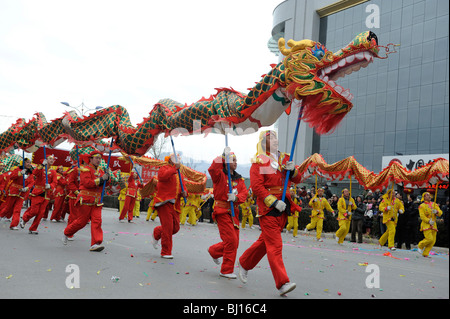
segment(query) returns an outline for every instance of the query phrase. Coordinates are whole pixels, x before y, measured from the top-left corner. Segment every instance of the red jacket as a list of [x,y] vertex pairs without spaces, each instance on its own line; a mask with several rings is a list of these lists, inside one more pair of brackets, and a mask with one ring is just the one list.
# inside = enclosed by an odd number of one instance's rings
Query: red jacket
[[[257,204],[259,208],[259,215],[262,216],[271,211],[275,207],[271,207],[275,202],[277,200],[281,200],[284,186],[284,181],[286,174],[284,170],[280,168],[283,165],[288,161],[289,157],[286,153],[280,153],[278,160],[279,167],[275,168],[271,166],[271,161],[269,157],[264,155],[258,155],[256,162],[251,165],[250,172],[251,187],[255,196],[257,197]],[[286,193],[286,197],[292,205],[296,205],[292,201],[289,189],[291,183],[297,183],[301,182],[301,177],[298,173],[297,167],[294,173],[290,174],[290,178]]]
[[127,189],[126,196],[130,196],[131,197],[136,198],[138,189],[142,188],[143,185],[139,181],[134,178],[133,174],[132,173],[128,179],[127,185]]
[[[174,165],[167,164],[161,167],[158,172],[158,182],[156,188],[156,192],[154,200],[155,207],[160,206],[158,203],[168,202],[166,201],[174,200],[175,208],[176,212],[180,212],[181,189],[179,178],[177,170]],[[187,191],[184,180],[184,176],[181,174],[184,189],[187,193]]]
[[[23,177],[21,173],[22,169],[18,167],[13,170],[9,176],[9,182],[8,195],[11,196],[18,196],[22,198],[25,198],[29,191],[25,192],[20,192],[20,189],[22,189],[24,184],[23,183]],[[29,187],[30,188],[34,181],[34,179],[30,175],[25,181],[25,187]]]
[[68,194],[67,196],[72,199],[76,199],[79,192],[79,184],[78,177],[79,171],[77,166],[74,167],[68,171],[67,186]]
[[101,178],[104,174],[103,170],[99,167],[96,169],[91,163],[80,168],[80,191],[77,197],[77,203],[80,203],[82,205],[98,206],[102,206],[104,203],[100,203],[102,190],[103,190],[103,183],[101,180]]
[[28,178],[32,178],[34,175],[34,187],[31,193],[31,196],[40,196],[45,193],[45,199],[51,199],[53,195],[53,190],[55,190],[57,181],[56,171],[52,170],[48,170],[47,177],[48,175],[48,184],[50,184],[50,189],[46,191],[45,189],[46,179],[45,172],[45,168],[43,165],[39,165],[33,170],[33,174]]
[[[222,214],[231,212],[231,207],[229,202],[227,202],[228,198],[229,188],[228,180],[228,176],[223,170],[223,165],[221,157],[217,157],[213,162],[209,168],[208,171],[211,177],[213,184],[213,191],[215,203],[214,208],[214,214]],[[234,202],[234,206],[235,216],[239,216],[239,204],[245,202],[247,198],[248,191],[244,182],[244,179],[242,177],[232,180],[232,188],[237,190],[237,201]]]
[[57,173],[56,172],[57,180],[56,187],[54,195],[57,197],[64,196],[65,194],[65,188],[68,183],[66,178],[64,175]]

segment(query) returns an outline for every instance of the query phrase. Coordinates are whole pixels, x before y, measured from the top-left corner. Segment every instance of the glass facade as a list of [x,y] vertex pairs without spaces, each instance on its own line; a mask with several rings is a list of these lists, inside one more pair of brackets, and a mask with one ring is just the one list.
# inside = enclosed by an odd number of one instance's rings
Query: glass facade
[[[381,171],[382,156],[422,154],[443,154],[449,151],[449,0],[373,0],[320,19],[320,41],[330,50],[335,52],[349,43],[353,37],[363,31],[370,30],[377,34],[380,46],[390,43],[401,44],[396,53],[392,54],[385,60],[377,59],[366,68],[338,80],[338,84],[349,89],[354,95],[353,108],[334,132],[320,137],[320,142],[315,144],[315,152],[319,152],[329,164],[353,155],[357,161],[367,168],[375,172]],[[370,3],[379,7],[380,19],[379,28],[368,28],[365,21],[372,12],[366,12],[366,8]]]

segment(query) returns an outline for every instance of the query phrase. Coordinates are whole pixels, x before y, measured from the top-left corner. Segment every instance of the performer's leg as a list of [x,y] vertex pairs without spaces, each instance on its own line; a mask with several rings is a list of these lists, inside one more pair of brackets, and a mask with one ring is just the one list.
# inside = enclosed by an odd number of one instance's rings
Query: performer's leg
[[16,199],[14,203],[12,211],[13,211],[11,225],[10,223],[10,228],[17,227],[19,223],[20,219],[20,215],[23,204],[23,199],[19,197],[16,197]]
[[29,231],[37,231],[39,224],[45,213],[48,206],[49,200],[48,200],[43,197],[35,197],[37,200],[37,206],[35,212],[36,213],[37,213],[34,218],[33,222],[29,229]]
[[285,283],[290,282],[286,272],[282,257],[282,241],[281,232],[286,222],[287,218],[286,214],[282,214],[284,215],[278,217],[268,216],[262,216],[260,219],[260,223],[262,231],[262,234],[266,248],[268,261],[275,281],[276,288],[280,289]]
[[221,268],[221,274],[229,274],[233,273],[239,241],[239,230],[234,226],[230,215],[226,214],[220,214],[215,216],[218,224],[219,232],[222,242],[214,245],[210,246],[209,251],[212,258],[217,259],[223,256],[223,260]]
[[102,220],[101,211],[102,213],[102,206],[91,206],[90,216],[91,222],[91,246],[95,244],[100,245],[103,241]]
[[321,236],[323,228],[323,220],[324,219],[318,218],[316,225],[316,238],[319,239],[321,238]]

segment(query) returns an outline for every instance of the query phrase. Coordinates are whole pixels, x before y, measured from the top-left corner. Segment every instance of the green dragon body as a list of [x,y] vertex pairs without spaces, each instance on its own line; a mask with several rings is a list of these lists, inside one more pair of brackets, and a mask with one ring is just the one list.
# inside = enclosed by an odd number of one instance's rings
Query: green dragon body
[[272,125],[284,112],[290,112],[292,102],[296,100],[303,105],[303,119],[316,129],[319,134],[331,131],[351,109],[353,95],[335,83],[336,79],[366,66],[378,56],[379,48],[376,35],[369,31],[360,34],[344,48],[335,53],[327,50],[322,44],[310,40],[288,41],[286,49],[284,39],[279,40],[280,51],[286,57],[271,69],[246,95],[231,89],[222,88],[209,98],[204,98],[190,105],[184,105],[170,99],[163,99],[156,104],[141,124],[133,126],[127,111],[124,107],[117,105],[99,110],[89,116],[79,117],[74,112],[66,113],[59,118],[47,123],[44,114],[38,113],[30,120],[19,119],[6,131],[0,134],[0,151],[6,151],[13,147],[18,147],[31,152],[43,144],[55,146],[65,139],[82,145],[113,136],[115,146],[127,154],[139,156],[145,154],[160,133],[169,134],[180,133],[187,134],[214,131],[222,134],[228,129],[238,135],[256,132],[259,128]]

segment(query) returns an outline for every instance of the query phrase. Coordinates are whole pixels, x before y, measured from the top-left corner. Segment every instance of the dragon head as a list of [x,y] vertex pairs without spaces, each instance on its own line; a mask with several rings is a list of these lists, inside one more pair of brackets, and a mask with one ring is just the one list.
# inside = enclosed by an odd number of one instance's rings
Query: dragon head
[[339,78],[348,75],[373,62],[374,57],[378,57],[379,50],[377,37],[372,31],[367,31],[358,35],[345,47],[334,53],[326,49],[324,45],[310,40],[295,41],[290,39],[287,43],[289,50],[285,46],[285,41],[282,37],[278,43],[280,51],[285,57],[283,62],[285,69],[285,78],[286,90],[289,96],[302,101],[303,109],[303,119],[316,129],[317,133],[322,134],[332,131],[343,118],[352,108],[353,93],[336,83]]

